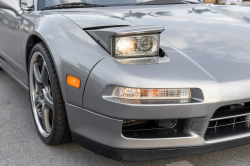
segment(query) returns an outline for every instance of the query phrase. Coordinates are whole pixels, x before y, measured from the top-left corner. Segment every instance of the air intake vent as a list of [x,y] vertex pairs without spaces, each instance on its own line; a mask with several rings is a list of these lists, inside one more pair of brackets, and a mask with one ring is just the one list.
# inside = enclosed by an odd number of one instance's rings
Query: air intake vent
[[250,132],[250,103],[241,103],[237,104],[224,106],[218,109],[214,114],[210,121],[205,137],[206,140],[215,139],[220,137],[224,137],[234,135],[240,134],[241,133]]
[[190,133],[185,131],[184,129],[184,125],[183,120],[179,119],[167,119],[163,120],[124,120],[123,123],[123,127],[122,132],[123,136],[127,137],[128,138],[143,139],[150,138],[154,139],[155,138],[166,138],[183,137],[187,137],[191,136]]

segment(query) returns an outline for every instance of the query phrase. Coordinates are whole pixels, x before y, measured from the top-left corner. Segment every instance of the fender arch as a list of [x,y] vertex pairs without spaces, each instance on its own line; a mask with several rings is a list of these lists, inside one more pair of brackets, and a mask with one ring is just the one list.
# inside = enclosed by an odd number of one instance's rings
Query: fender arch
[[[103,58],[111,55],[105,50],[82,29],[77,25],[69,19],[59,14],[55,14],[51,15],[42,15],[36,18],[36,22],[32,16],[27,16],[26,18],[29,23],[28,26],[30,27],[23,27],[26,29],[32,29],[35,27],[33,31],[30,32],[25,35],[25,51],[26,68],[28,73],[28,67],[30,52],[33,46],[38,42],[44,42],[51,54],[55,66],[59,81],[62,92],[63,98],[65,102],[73,105],[81,107],[84,88],[91,69]],[[66,84],[67,75],[73,75],[81,79],[81,87],[78,89],[72,87]],[[34,22],[37,24],[30,24]]]

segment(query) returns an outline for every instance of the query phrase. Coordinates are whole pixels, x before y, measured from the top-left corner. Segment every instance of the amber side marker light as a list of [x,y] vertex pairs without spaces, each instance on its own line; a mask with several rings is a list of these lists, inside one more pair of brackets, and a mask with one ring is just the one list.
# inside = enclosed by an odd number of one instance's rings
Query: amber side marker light
[[68,75],[67,78],[67,84],[71,86],[79,89],[80,87],[80,79],[74,76],[70,75]]

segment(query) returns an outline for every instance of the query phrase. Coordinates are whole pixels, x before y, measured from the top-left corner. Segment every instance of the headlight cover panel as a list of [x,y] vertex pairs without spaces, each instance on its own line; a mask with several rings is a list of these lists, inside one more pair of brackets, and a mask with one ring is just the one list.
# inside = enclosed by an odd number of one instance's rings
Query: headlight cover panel
[[[89,29],[85,31],[93,38],[106,50],[117,59],[136,58],[141,57],[139,58],[146,57],[155,57],[159,55],[160,35],[165,29],[164,27],[160,26],[138,25],[140,26],[127,26],[110,28],[98,29]],[[146,36],[155,38],[157,45],[157,51],[153,51],[146,46],[148,46],[151,44],[145,44],[144,47],[144,53],[141,52],[137,49],[136,50],[136,51],[131,52],[127,52],[125,55],[121,56],[119,52],[118,55],[115,51],[116,47],[112,45],[115,45],[114,39],[129,37],[131,41],[132,40],[136,40],[135,41],[134,43],[138,44],[142,43],[142,38],[146,37]],[[144,40],[144,43],[155,43],[149,40],[153,38],[149,38],[146,40]],[[136,46],[132,44],[132,48],[140,48],[142,47],[140,45]],[[124,43],[128,42],[124,40],[123,43]],[[146,49],[148,48],[149,50]]]
[[114,36],[112,42],[112,56],[116,58],[117,59],[131,58],[148,57],[154,57],[159,55],[160,41],[160,34],[158,33],[156,34],[150,34],[132,35]]

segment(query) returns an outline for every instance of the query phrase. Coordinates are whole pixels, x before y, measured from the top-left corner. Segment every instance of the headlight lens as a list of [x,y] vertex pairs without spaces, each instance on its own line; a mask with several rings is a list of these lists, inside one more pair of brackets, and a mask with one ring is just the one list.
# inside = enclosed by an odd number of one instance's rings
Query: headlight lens
[[135,50],[137,47],[137,43],[134,38],[129,37],[125,37],[125,38],[120,39],[117,44],[116,47],[117,52],[120,54],[132,54]]
[[160,35],[158,34],[148,34],[150,35],[130,36],[118,36],[114,37],[113,44],[112,48],[113,46],[112,54],[114,57],[119,59],[126,58],[131,58],[146,57],[150,57],[157,56],[159,55]]
[[132,88],[120,87],[116,87],[113,92],[112,97],[117,98],[136,99],[187,99],[191,98],[191,90],[189,89],[144,89]]
[[141,46],[140,50],[145,53],[148,54],[150,54],[157,49],[157,41],[152,37],[147,37],[145,38],[144,38],[141,44]]

